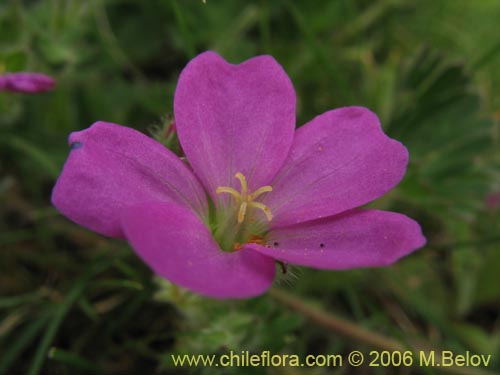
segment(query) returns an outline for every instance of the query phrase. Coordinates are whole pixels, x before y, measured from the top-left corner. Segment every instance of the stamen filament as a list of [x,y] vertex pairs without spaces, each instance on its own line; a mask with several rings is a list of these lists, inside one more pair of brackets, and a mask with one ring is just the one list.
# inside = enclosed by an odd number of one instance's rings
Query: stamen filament
[[248,206],[247,202],[242,202],[239,209],[238,216],[238,223],[242,224],[245,218],[247,207]]
[[228,187],[218,187],[216,190],[216,194],[227,193],[228,193],[234,196],[237,202],[239,203],[242,201],[240,193],[237,192],[234,188]]
[[237,172],[235,176],[237,178],[238,178],[241,184],[241,194],[242,200],[245,200],[247,192],[247,182],[245,177],[242,173],[238,172]]
[[256,199],[256,198],[262,194],[267,192],[271,192],[273,190],[271,186],[265,186],[261,187],[251,194],[250,195],[252,201]]
[[265,193],[270,192],[273,190],[271,186],[263,186],[257,189],[254,193],[248,194],[248,185],[245,177],[240,171],[234,175],[240,181],[241,187],[241,194],[236,189],[227,186],[217,187],[216,194],[226,193],[231,194],[239,205],[237,220],[239,224],[243,223],[245,219],[248,207],[252,207],[257,208],[263,211],[268,221],[272,220],[273,216],[269,207],[260,202],[255,201],[259,196]]
[[264,213],[265,214],[268,221],[271,221],[273,217],[273,216],[270,209],[267,206],[260,202],[255,202],[253,201],[249,203],[249,207],[250,206],[261,209]]

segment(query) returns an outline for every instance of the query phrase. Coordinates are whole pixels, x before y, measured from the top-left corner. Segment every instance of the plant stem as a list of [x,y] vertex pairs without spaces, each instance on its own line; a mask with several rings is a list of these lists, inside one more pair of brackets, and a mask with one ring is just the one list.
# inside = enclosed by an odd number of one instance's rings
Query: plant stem
[[[427,356],[429,352],[435,352],[435,363],[441,363],[440,349],[436,349],[421,343],[402,343],[394,339],[369,330],[347,320],[340,318],[317,307],[312,306],[301,299],[283,290],[271,288],[268,293],[273,298],[285,306],[309,319],[312,322],[329,330],[340,334],[355,341],[372,346],[378,349],[390,351],[397,351],[401,352],[410,350],[417,355],[421,352],[425,352]],[[444,367],[432,367],[432,370],[455,374],[470,375],[494,375],[491,372],[480,369],[452,366]],[[414,361],[415,366],[419,364],[419,361]]]

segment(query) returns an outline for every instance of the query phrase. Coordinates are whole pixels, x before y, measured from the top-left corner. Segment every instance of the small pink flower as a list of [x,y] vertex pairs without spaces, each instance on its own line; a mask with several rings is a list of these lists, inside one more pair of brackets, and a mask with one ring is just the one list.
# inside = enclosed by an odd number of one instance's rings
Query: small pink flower
[[498,209],[500,206],[500,190],[499,192],[495,192],[488,194],[485,200],[487,208],[493,210]]
[[19,73],[9,73],[0,75],[0,91],[5,91],[29,93],[35,93],[49,91],[55,87],[55,83],[54,79],[46,75],[39,73],[21,72]]
[[407,169],[408,153],[404,145],[384,135],[377,116],[365,108],[349,107],[328,111],[295,131],[295,95],[292,83],[280,65],[270,56],[255,57],[239,65],[229,64],[214,52],[206,52],[193,59],[182,72],[175,94],[174,109],[177,132],[189,166],[162,145],[134,130],[110,123],[98,122],[86,130],[70,134],[69,140],[72,150],[53,191],[52,199],[55,206],[74,222],[108,236],[127,239],[137,253],[158,275],[201,294],[218,298],[241,298],[255,296],[267,290],[273,282],[276,260],[323,269],[343,269],[386,266],[424,245],[425,241],[418,223],[399,213],[357,208],[381,196],[398,184]]

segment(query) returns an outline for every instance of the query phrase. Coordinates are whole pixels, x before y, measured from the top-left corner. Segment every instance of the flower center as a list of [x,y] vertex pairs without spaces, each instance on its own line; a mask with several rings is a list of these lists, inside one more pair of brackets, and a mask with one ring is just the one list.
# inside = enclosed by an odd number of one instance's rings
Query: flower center
[[266,218],[269,223],[273,218],[270,208],[261,202],[257,201],[260,196],[273,190],[271,186],[262,186],[253,192],[249,192],[246,178],[240,171],[234,175],[240,181],[241,189],[239,192],[234,188],[227,186],[217,187],[216,194],[229,194],[234,198],[228,206],[225,202],[216,202],[211,229],[215,240],[223,251],[235,251],[243,248],[244,244],[258,241],[262,242],[267,230],[266,220],[255,216],[256,212],[264,212],[262,216]]
[[267,185],[261,187],[252,193],[248,192],[247,182],[245,177],[240,171],[234,175],[240,181],[241,187],[241,193],[231,187],[223,186],[225,187],[217,187],[216,194],[229,193],[235,198],[236,202],[239,206],[237,217],[238,224],[244,223],[245,218],[248,210],[253,207],[263,211],[268,221],[272,220],[273,216],[270,209],[267,206],[260,202],[254,201],[262,194],[273,190],[271,186]]

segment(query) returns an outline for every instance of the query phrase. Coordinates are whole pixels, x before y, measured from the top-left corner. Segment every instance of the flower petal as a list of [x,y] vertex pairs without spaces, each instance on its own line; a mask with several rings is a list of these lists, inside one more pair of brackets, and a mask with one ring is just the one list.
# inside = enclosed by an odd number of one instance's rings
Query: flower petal
[[175,118],[181,145],[192,167],[214,199],[216,188],[220,186],[240,187],[234,177],[238,171],[246,176],[250,191],[266,185],[277,172],[287,155],[291,144],[295,127],[295,95],[292,83],[280,65],[271,56],[261,56],[253,58],[239,65],[231,65],[214,52],[206,52],[193,59],[186,67],[180,76],[174,99]]
[[248,244],[245,248],[257,250],[261,253],[282,261],[322,269],[347,269],[363,267],[377,267],[390,265],[400,258],[423,246],[426,241],[418,223],[404,215],[392,212],[373,210],[352,210],[335,216],[277,229],[270,232],[268,240],[269,247],[252,244]]
[[97,122],[86,130],[72,133],[68,139],[72,149],[52,193],[52,201],[55,207],[66,216],[75,222],[92,230],[108,236],[122,237],[119,219],[119,210],[130,205],[150,201],[171,201],[191,209],[202,217],[206,217],[208,211],[206,197],[200,184],[186,165],[168,149],[152,139],[135,130],[111,123]]
[[395,186],[402,178],[406,169],[408,158],[407,149],[400,143],[388,137],[383,133],[377,116],[365,108],[359,107],[346,107],[324,113],[297,130],[290,153],[281,170],[272,183],[273,191],[263,201],[271,210],[275,218],[272,223],[273,227],[283,226],[314,219],[330,216],[367,203],[381,196]]
[[55,86],[55,81],[52,77],[39,73],[21,72],[19,73],[8,73],[4,75],[0,75],[0,91],[6,91],[30,93],[35,93],[53,90]]
[[255,296],[262,293],[271,286],[275,272],[274,260],[250,250],[242,250],[230,253],[221,251],[207,227],[190,211],[174,204],[166,203],[149,203],[131,207],[125,210],[122,220],[125,236],[137,253],[153,270],[157,274],[179,285],[201,294],[217,298],[245,298]]

